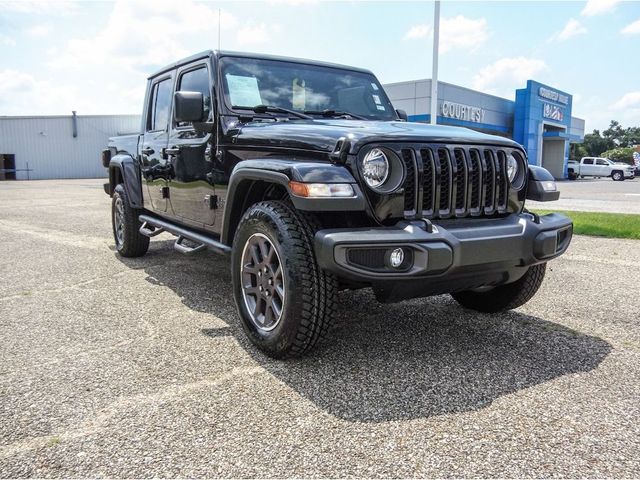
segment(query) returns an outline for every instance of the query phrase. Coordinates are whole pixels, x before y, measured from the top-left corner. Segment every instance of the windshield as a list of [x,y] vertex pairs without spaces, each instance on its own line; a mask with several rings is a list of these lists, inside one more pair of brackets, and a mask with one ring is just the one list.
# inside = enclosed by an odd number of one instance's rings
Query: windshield
[[254,107],[258,105],[265,105],[314,114],[333,110],[337,116],[342,112],[372,120],[393,120],[397,119],[394,109],[376,78],[372,74],[337,68],[282,61],[235,57],[224,57],[220,60],[225,100],[228,107]]

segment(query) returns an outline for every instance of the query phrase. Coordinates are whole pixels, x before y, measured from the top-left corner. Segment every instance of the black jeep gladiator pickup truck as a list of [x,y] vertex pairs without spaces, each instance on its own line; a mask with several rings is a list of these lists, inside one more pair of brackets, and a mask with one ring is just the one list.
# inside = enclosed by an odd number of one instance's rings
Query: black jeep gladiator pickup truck
[[207,51],[167,66],[149,77],[139,134],[112,138],[101,159],[110,174],[104,190],[112,197],[112,224],[117,251],[128,258],[146,254],[150,237],[166,232],[176,235],[175,249],[187,255],[207,248],[230,257],[233,290],[242,326],[253,343],[270,356],[281,358],[307,354],[327,332],[335,313],[338,290],[371,287],[381,303],[449,292],[463,307],[485,312],[497,312],[518,307],[532,298],[544,278],[546,262],[564,253],[572,237],[572,220],[558,213],[541,216],[525,211],[525,199],[555,200],[559,197],[553,177],[545,169],[529,165],[523,147],[508,139],[462,128],[409,123],[405,112],[394,109],[377,78],[367,70],[311,61],[240,53]]

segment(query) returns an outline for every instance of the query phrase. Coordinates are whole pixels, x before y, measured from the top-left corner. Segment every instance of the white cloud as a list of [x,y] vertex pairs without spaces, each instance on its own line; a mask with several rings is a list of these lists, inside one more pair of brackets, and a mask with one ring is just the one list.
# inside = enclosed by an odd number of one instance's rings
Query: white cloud
[[404,37],[405,40],[410,40],[426,38],[432,35],[432,29],[430,25],[420,24],[422,25],[416,25],[411,27],[406,33]]
[[236,41],[239,46],[258,45],[264,44],[270,41],[273,33],[277,30],[277,27],[271,27],[264,23],[258,24],[248,24],[240,28],[237,32],[236,37]]
[[48,0],[2,0],[0,3],[0,11],[25,14],[58,15],[65,15],[73,13],[77,10],[78,1],[68,0],[58,0],[54,1]]
[[[483,18],[473,19],[458,15],[459,16],[448,18],[442,18],[440,25],[440,53],[445,53],[451,50],[459,48],[466,49],[474,49],[486,42],[489,37],[486,20]],[[433,30],[431,25],[419,24],[411,27],[406,33],[404,38],[408,40],[431,38]]]
[[593,16],[602,14],[610,12],[614,10],[617,5],[622,0],[588,0],[585,6],[581,12],[581,15],[586,16]]
[[0,35],[0,45],[8,46],[11,47],[16,46],[16,42],[14,38],[7,35],[1,34]]
[[523,57],[515,57],[511,58],[503,58],[481,69],[473,78],[473,88],[480,91],[508,97],[513,96],[514,89],[524,87],[525,82],[548,68],[543,60]]
[[69,105],[73,105],[74,95],[70,87],[57,84],[53,85],[46,81],[39,81],[33,76],[27,73],[11,69],[0,70],[0,115],[19,115],[57,113],[62,113],[54,110],[60,100],[67,101]]
[[0,70],[0,99],[6,98],[16,93],[23,92],[27,93],[32,92],[36,85],[36,81],[31,75],[11,69],[7,69],[3,70]]
[[586,34],[588,30],[585,26],[581,24],[577,19],[570,18],[564,27],[561,31],[554,34],[549,40],[552,41],[565,41],[571,38],[581,34]]
[[51,29],[48,25],[45,25],[41,24],[39,25],[35,25],[26,29],[25,31],[29,36],[38,37],[42,37],[46,36],[50,33]]
[[[198,36],[200,40],[208,46],[216,45],[217,39],[218,10],[192,0],[183,0],[182,2],[145,0],[134,2],[119,0],[115,4],[104,28],[91,37],[70,40],[65,50],[49,63],[53,66],[86,68],[87,65],[99,65],[109,68],[122,68],[148,72],[148,71],[193,53],[184,47],[186,37]],[[230,30],[237,27],[239,21],[232,15],[223,11],[221,17],[221,25],[224,30]]]
[[621,97],[618,101],[613,104],[612,108],[615,110],[624,110],[632,108],[636,109],[640,108],[640,91],[635,91],[627,93]]
[[284,5],[296,7],[301,6],[308,5],[312,5],[318,3],[318,0],[267,0],[267,3],[274,5]]
[[441,22],[441,26],[440,51],[443,53],[456,48],[474,49],[485,43],[489,37],[489,33],[487,29],[487,23],[484,18],[472,19],[459,15],[452,18],[443,18]]
[[640,34],[640,19],[624,27],[621,31],[622,35],[623,34],[629,35]]

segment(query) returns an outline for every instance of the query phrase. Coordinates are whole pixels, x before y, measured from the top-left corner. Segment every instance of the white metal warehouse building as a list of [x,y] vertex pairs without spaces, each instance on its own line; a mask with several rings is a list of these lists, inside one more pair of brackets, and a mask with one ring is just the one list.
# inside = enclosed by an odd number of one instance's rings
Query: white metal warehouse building
[[76,115],[66,116],[44,116],[0,117],[0,179],[15,179],[19,180],[34,179],[83,178],[98,178],[106,176],[106,171],[100,161],[100,152],[107,144],[109,136],[138,132],[140,128],[140,115]]

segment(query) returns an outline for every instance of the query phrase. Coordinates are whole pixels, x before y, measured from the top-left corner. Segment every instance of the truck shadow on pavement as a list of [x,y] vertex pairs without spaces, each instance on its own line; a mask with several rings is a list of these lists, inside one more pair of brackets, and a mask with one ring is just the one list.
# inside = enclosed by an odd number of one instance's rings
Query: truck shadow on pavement
[[275,361],[265,356],[252,346],[245,337],[235,309],[227,260],[209,253],[190,258],[170,253],[171,243],[156,241],[149,255],[140,259],[121,259],[127,266],[145,269],[148,281],[166,286],[175,292],[189,308],[214,315],[227,323],[228,327],[196,329],[193,334],[212,337],[212,346],[215,337],[233,336],[255,361],[302,396],[330,414],[354,422],[380,422],[427,417],[476,410],[490,405],[495,399],[567,375],[595,370],[613,348],[603,339],[582,334],[553,322],[516,312],[490,316],[466,310],[446,295],[389,305],[378,304],[370,291],[342,292],[336,325],[322,347],[310,356],[299,360]]

